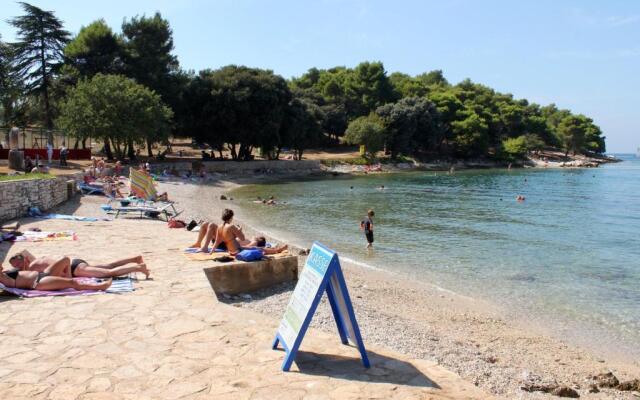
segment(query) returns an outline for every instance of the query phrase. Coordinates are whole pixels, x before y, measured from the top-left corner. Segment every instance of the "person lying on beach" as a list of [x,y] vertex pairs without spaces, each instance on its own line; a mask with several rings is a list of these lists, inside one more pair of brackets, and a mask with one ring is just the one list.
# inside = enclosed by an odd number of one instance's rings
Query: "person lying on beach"
[[29,256],[33,257],[30,253],[24,251],[13,256],[9,259],[9,263],[18,270],[28,271],[43,272],[54,264],[58,264],[65,267],[56,269],[54,275],[62,277],[83,277],[104,278],[120,276],[135,272],[143,273],[148,280],[150,272],[141,255],[119,260],[109,263],[92,265],[81,259],[63,257],[59,259],[44,257],[29,262]]
[[100,282],[83,283],[67,277],[62,277],[63,269],[69,267],[63,262],[58,262],[50,266],[41,272],[33,271],[25,271],[16,269],[5,271],[1,263],[0,266],[0,281],[5,287],[33,290],[40,290],[53,291],[71,288],[77,290],[105,290],[111,286],[111,279]]
[[[231,209],[224,209],[222,216],[223,223],[217,228],[216,237],[213,247],[214,249],[218,247],[223,242],[231,255],[236,255],[241,251],[249,247],[250,242],[248,242],[241,228],[232,224],[234,214]],[[277,254],[284,251],[289,247],[286,245],[282,245],[275,248],[262,248],[263,254]]]

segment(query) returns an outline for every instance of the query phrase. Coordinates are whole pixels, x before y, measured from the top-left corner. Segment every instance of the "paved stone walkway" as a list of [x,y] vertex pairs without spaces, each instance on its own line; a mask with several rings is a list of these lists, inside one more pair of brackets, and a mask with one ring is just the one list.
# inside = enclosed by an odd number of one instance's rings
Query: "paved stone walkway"
[[[280,371],[284,353],[269,348],[283,310],[274,310],[272,316],[266,316],[218,303],[202,271],[202,263],[188,261],[179,251],[193,239],[194,234],[181,230],[170,230],[162,222],[133,220],[87,223],[52,220],[42,221],[24,220],[24,228],[39,226],[43,230],[74,229],[81,239],[76,242],[52,242],[8,245],[0,243],[0,260],[26,247],[36,255],[66,255],[83,258],[90,262],[107,261],[141,253],[152,271],[153,280],[137,282],[133,293],[51,298],[20,299],[10,296],[0,296],[0,399],[272,399],[344,399],[367,398],[402,399],[472,399],[490,397],[452,373],[431,362],[415,360],[378,348],[368,348],[373,368],[364,369],[354,348],[341,345],[338,336],[311,330],[303,341],[297,362],[288,374]],[[76,211],[80,215],[98,215],[96,199],[64,206],[62,212]]]

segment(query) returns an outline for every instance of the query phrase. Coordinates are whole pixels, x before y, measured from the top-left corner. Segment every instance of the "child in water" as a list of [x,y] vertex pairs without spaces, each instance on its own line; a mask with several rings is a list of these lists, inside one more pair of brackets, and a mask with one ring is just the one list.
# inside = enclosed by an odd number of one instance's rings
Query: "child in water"
[[367,211],[367,215],[364,220],[361,221],[360,227],[364,231],[367,242],[367,248],[372,248],[374,240],[373,227],[373,223],[372,219],[375,215],[374,211],[371,209]]

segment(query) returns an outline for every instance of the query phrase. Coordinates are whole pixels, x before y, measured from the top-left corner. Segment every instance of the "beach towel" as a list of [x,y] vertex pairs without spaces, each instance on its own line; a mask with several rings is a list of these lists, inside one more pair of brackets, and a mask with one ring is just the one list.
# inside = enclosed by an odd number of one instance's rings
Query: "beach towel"
[[186,249],[189,250],[194,250],[192,251],[186,251],[183,253],[186,258],[192,261],[206,261],[213,260],[219,257],[226,256],[230,256],[228,252],[219,249],[211,253],[199,252],[198,249]]
[[75,221],[90,222],[95,222],[101,220],[110,220],[106,218],[102,218],[88,217],[71,215],[48,213],[50,214],[44,214],[40,211],[38,207],[30,207],[28,211],[28,216],[35,218],[46,219],[55,219]]
[[130,172],[130,188],[131,192],[137,196],[142,198],[146,200],[152,200],[156,198],[157,194],[152,178],[144,173],[137,170],[131,167]]
[[[122,293],[134,291],[133,283],[131,278],[125,278],[121,279],[114,279],[110,288],[105,291],[89,290],[81,290],[67,289],[56,291],[50,291],[30,290],[6,287],[0,283],[0,290],[11,293],[18,296],[26,298],[56,296],[79,295],[88,295],[110,293]],[[97,282],[97,278],[78,278],[78,280],[88,282],[92,281]]]
[[77,234],[73,231],[46,232],[25,231],[21,236],[16,236],[13,241],[18,242],[30,242],[53,241],[69,241],[78,240]]
[[[194,248],[189,248],[191,249],[186,249],[183,253],[184,256],[191,261],[211,261],[217,258],[227,256],[231,255],[227,252],[219,249],[212,253],[199,252],[199,250]],[[278,258],[283,257],[290,256],[289,250],[286,250],[281,253],[270,255],[264,255],[264,258]]]

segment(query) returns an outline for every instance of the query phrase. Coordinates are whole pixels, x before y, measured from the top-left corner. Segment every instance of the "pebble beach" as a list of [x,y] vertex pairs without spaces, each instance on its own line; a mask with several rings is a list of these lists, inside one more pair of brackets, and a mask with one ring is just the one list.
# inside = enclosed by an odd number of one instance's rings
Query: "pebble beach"
[[[640,376],[640,362],[630,362],[594,352],[545,334],[544,327],[531,325],[524,320],[508,319],[499,306],[476,299],[465,297],[438,287],[414,282],[400,275],[370,269],[357,265],[343,262],[346,278],[365,342],[387,347],[413,357],[437,362],[485,391],[504,398],[544,398],[547,394],[522,390],[535,385],[564,386],[575,389],[582,398],[637,399],[638,393],[604,388],[593,394],[594,376],[611,372],[623,382]],[[229,194],[240,185],[249,184],[257,179],[226,176],[203,185],[191,183],[176,182],[162,183],[162,190],[170,191],[173,198],[187,211],[184,218],[200,219],[217,221],[223,208],[233,208],[247,235],[254,235],[264,230],[242,213],[242,202]],[[250,309],[275,318],[282,314],[287,304],[294,284],[283,284],[276,287],[247,295],[230,297],[222,300],[237,307]],[[334,332],[335,327],[328,304],[321,304],[311,326],[330,333]],[[300,265],[304,265],[304,257],[300,257]],[[314,238],[307,238],[310,246]],[[222,194],[228,200],[220,200]],[[280,238],[269,238],[275,242]]]

